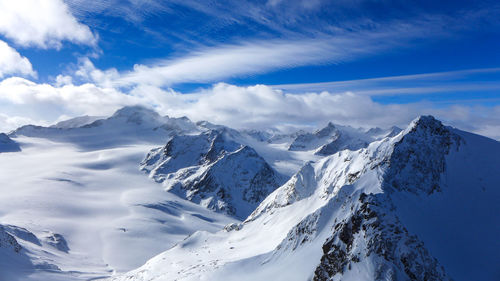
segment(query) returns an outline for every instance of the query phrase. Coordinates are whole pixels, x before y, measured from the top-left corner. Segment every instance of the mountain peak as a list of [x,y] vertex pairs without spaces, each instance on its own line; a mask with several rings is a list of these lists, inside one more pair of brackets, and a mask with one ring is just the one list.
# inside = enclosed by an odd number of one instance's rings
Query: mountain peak
[[397,190],[404,190],[416,193],[423,191],[428,194],[441,190],[441,183],[440,185],[441,174],[446,170],[445,157],[453,148],[457,150],[461,142],[461,137],[454,132],[452,128],[445,126],[438,120],[431,116],[420,116],[413,121],[405,131],[401,139],[395,143],[390,159],[390,165],[385,176],[387,184]]
[[435,131],[440,130],[445,127],[444,126],[441,121],[437,120],[436,118],[431,115],[421,115],[414,119],[410,124],[408,128],[411,130],[416,130],[420,129],[427,130]]

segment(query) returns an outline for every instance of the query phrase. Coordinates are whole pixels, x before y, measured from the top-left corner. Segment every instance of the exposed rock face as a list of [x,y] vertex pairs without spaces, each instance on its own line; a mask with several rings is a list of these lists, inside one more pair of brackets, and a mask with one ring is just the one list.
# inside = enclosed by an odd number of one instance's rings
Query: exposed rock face
[[389,162],[389,167],[384,176],[384,184],[388,185],[398,191],[406,191],[417,193],[422,191],[429,194],[440,190],[440,179],[441,175],[445,170],[445,156],[449,153],[451,149],[457,150],[461,141],[460,137],[452,132],[448,127],[443,126],[441,122],[435,119],[431,116],[423,116],[413,122],[406,131],[406,133],[399,142],[395,144]]
[[394,208],[386,205],[390,202],[383,194],[375,195],[369,195],[362,193],[358,198],[357,209],[353,210],[351,215],[334,226],[333,235],[326,240],[322,247],[323,255],[320,263],[315,270],[313,280],[342,280],[342,276],[345,271],[349,270],[362,260],[370,259],[375,269],[371,280],[450,280],[443,268],[434,257],[433,258],[420,240],[415,235],[411,235],[401,223],[395,214],[387,211]]
[[284,182],[284,178],[279,174],[254,150],[250,147],[239,144],[229,137],[225,129],[218,129],[195,135],[187,135],[175,136],[163,147],[152,150],[141,164],[141,169],[149,173],[152,178],[163,183],[167,190],[174,192],[187,199],[200,204],[210,209],[227,213],[243,219],[269,194]]
[[315,269],[313,280],[343,280],[344,274],[354,268],[361,262],[369,261],[373,269],[370,280],[451,280],[438,260],[430,254],[422,241],[415,235],[410,233],[401,222],[398,216],[390,194],[394,192],[409,192],[413,194],[425,196],[441,191],[441,176],[445,169],[445,156],[452,150],[457,151],[463,140],[449,128],[444,126],[437,120],[430,116],[422,116],[414,121],[405,131],[404,135],[393,144],[388,146],[381,143],[374,154],[365,152],[363,157],[368,165],[356,172],[336,171],[347,175],[345,184],[353,184],[365,174],[374,169],[382,169],[380,188],[386,192],[377,194],[355,193],[347,197],[343,204],[344,215],[338,216],[332,226],[332,235],[328,237],[322,247],[323,254],[320,263]]
[[11,251],[16,253],[20,252],[22,248],[14,237],[6,231],[4,226],[0,224],[0,248],[4,248],[7,251]]

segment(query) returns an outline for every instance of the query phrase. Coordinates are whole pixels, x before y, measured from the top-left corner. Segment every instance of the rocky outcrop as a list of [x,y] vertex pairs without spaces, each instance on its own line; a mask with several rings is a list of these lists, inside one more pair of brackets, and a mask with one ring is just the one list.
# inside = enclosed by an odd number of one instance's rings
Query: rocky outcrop
[[373,269],[371,280],[420,280],[424,281],[439,280],[451,280],[446,274],[444,269],[425,247],[418,237],[409,233],[393,212],[387,212],[394,207],[388,205],[390,201],[384,194],[374,195],[361,194],[353,205],[359,206],[347,217],[334,225],[332,234],[322,246],[323,255],[319,264],[315,270],[313,281],[341,280],[345,272],[352,269],[359,263],[369,261]]

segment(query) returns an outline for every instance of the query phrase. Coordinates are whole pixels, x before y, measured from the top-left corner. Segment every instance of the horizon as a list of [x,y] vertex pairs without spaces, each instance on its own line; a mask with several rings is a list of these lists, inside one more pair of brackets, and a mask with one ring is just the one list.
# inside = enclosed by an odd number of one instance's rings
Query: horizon
[[[296,126],[286,127],[268,127],[256,129],[248,128],[229,127],[229,128],[243,131],[248,130],[255,130],[261,132],[267,132],[270,130],[276,131],[283,134],[291,134],[301,132],[306,132],[313,133],[321,130],[331,124],[335,126],[348,127],[357,130],[367,132],[372,129],[380,129],[387,130],[395,128],[399,129],[403,131],[410,126],[415,121],[423,117],[430,117],[440,122],[443,122],[432,115],[418,115],[402,126],[397,126],[393,125],[388,127],[355,127],[348,124],[341,124],[328,121],[325,123],[320,124],[316,126],[308,126],[300,127]],[[153,108],[142,105],[134,105],[130,106],[125,106],[116,110],[116,111],[109,115],[103,116],[93,116],[87,115],[72,117],[55,122],[46,126],[40,126],[42,127],[56,127],[62,123],[84,117],[97,118],[90,122],[70,128],[80,128],[99,120],[105,120],[114,116],[117,112],[126,108],[141,107],[156,112],[160,117],[175,118],[188,118],[189,121],[195,124],[202,122],[206,122],[206,120],[192,120],[186,116],[175,116],[163,115],[161,114]],[[15,133],[16,130],[26,126],[39,126],[35,124],[26,124],[5,133],[7,135]],[[444,126],[452,126],[448,124],[443,123]],[[460,130],[462,128],[453,127]],[[219,125],[218,123],[213,125]]]

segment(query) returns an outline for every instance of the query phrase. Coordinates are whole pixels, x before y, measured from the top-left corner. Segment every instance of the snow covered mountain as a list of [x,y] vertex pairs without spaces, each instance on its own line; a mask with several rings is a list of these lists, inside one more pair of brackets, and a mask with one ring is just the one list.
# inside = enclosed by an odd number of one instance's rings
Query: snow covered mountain
[[304,133],[297,136],[289,146],[289,150],[294,151],[307,151],[314,150],[315,154],[324,156],[333,154],[344,149],[355,150],[366,147],[369,143],[387,136],[394,136],[401,130],[396,127],[394,127],[388,130],[384,130],[379,128],[374,128],[365,132],[360,129],[355,129],[351,127],[335,125],[330,122],[327,126],[313,133]]
[[150,260],[142,267],[123,275],[115,276],[112,280],[393,280],[497,280],[500,275],[498,268],[500,230],[497,223],[500,210],[500,172],[500,142],[444,126],[430,115],[415,119],[403,132],[373,142],[366,147],[355,151],[343,150],[313,163],[308,163],[286,183],[268,196],[243,223],[229,225],[217,233],[196,232],[174,247]]
[[10,134],[10,136],[21,136],[45,138],[55,141],[62,142],[70,142],[86,148],[94,149],[124,145],[132,143],[162,143],[169,137],[174,135],[187,133],[200,132],[200,129],[195,124],[185,117],[179,118],[171,118],[167,116],[161,116],[154,110],[139,106],[130,106],[117,110],[110,118],[100,119],[96,120],[90,123],[85,122],[93,117],[71,119],[62,123],[61,122],[51,127],[45,127],[30,125],[24,126],[19,128]]
[[[23,248],[17,253],[2,243],[0,247],[0,280],[42,280],[85,280],[107,277],[115,273],[125,272],[139,266],[155,255],[169,248],[196,230],[216,231],[231,222],[237,222],[235,218],[214,212],[163,190],[160,185],[149,179],[139,168],[140,163],[151,148],[161,145],[174,135],[204,131],[186,118],[172,118],[159,116],[156,112],[139,107],[128,107],[118,111],[112,116],[79,127],[74,124],[64,128],[24,126],[3,139],[20,145],[21,151],[14,153],[0,153],[0,224],[4,225],[6,241],[15,241]],[[15,224],[18,230],[10,231]],[[29,241],[22,237],[31,237]]]
[[0,153],[3,152],[13,152],[20,151],[21,149],[18,143],[14,141],[7,135],[3,133],[0,133]]
[[[88,280],[107,277],[115,273],[126,272],[139,266],[154,256],[168,249],[197,230],[216,231],[237,220],[215,212],[183,199],[170,192],[166,192],[156,183],[139,170],[139,164],[149,150],[158,144],[140,143],[94,148],[88,148],[66,142],[56,142],[46,138],[17,136],[13,139],[21,144],[23,151],[12,153],[0,153],[0,224],[7,226],[16,226],[34,234],[42,246],[22,239],[20,235],[9,232],[23,249],[19,254],[0,255],[0,262],[6,266],[0,269],[0,280],[31,281],[59,280],[64,281]],[[65,239],[67,247],[55,247],[50,244],[57,245],[60,237]],[[13,258],[22,256],[18,262]],[[50,266],[44,266],[46,261]]]
[[141,164],[141,169],[149,173],[151,177],[157,181],[162,182],[166,189],[210,209],[223,212],[243,219],[247,217],[264,198],[278,187],[285,182],[285,177],[275,171],[253,148],[236,142],[233,138],[230,129],[218,128],[195,135],[177,135],[170,139],[166,145],[152,150]]

